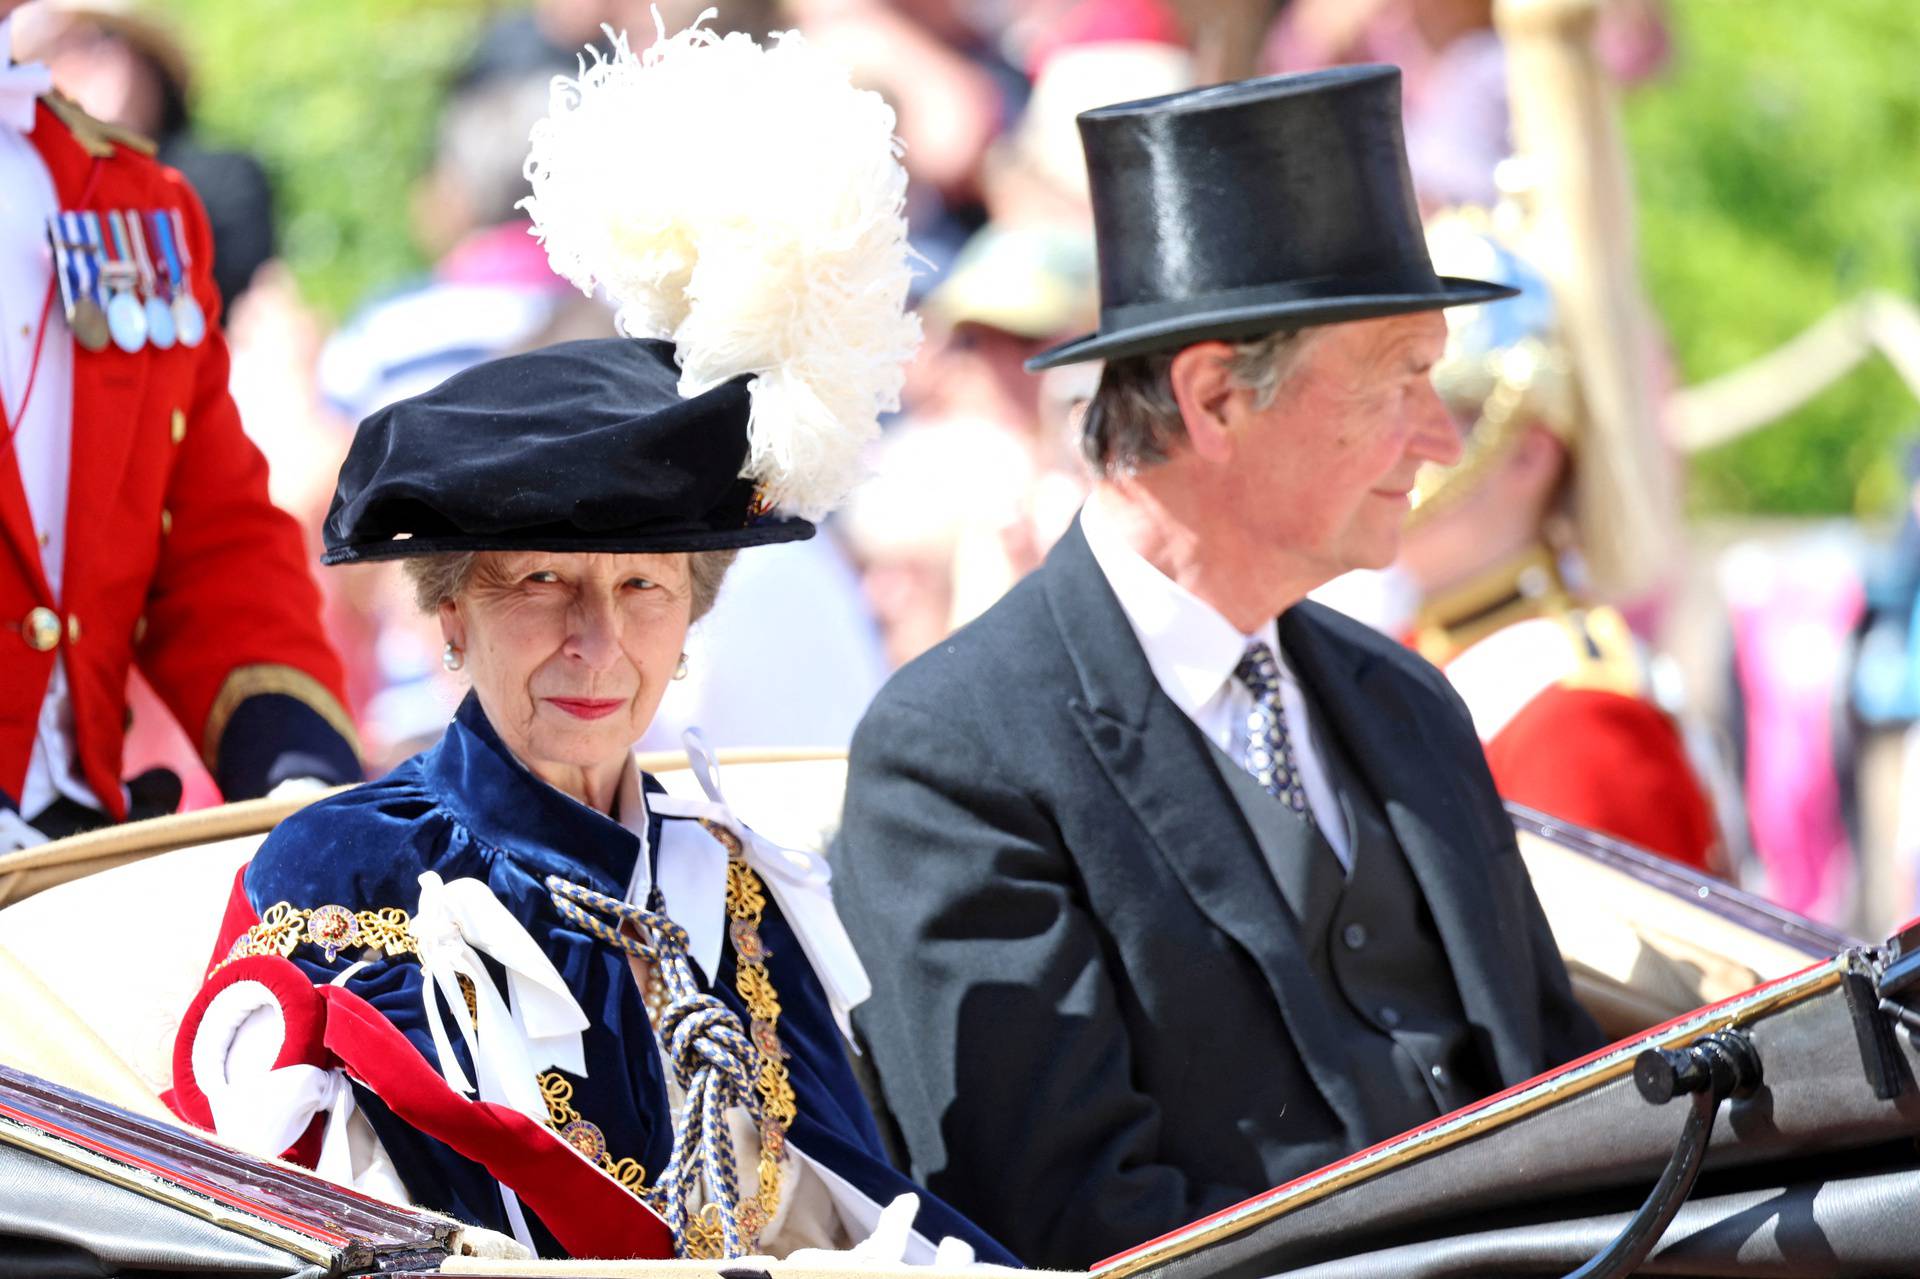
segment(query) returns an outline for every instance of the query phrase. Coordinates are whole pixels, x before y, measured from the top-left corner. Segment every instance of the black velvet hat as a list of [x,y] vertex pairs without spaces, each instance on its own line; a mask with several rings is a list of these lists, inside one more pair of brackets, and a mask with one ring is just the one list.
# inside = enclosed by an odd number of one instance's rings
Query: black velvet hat
[[500,550],[647,552],[718,550],[803,539],[815,531],[810,521],[763,513],[754,482],[740,475],[748,453],[749,378],[741,376],[694,397],[683,398],[671,343],[612,338],[571,342],[487,362],[451,377],[432,390],[381,409],[360,425],[343,466],[324,527],[325,564],[342,564],[445,552]]
[[1481,281],[1438,277],[1430,262],[1403,144],[1399,69],[1375,64],[1256,79],[1098,108],[1077,117],[1087,159],[1098,251],[1101,306],[1099,331],[1043,352],[1026,363],[1030,370],[1174,348],[1209,339],[1241,340],[1277,330],[1420,311],[1512,296],[1512,289]]

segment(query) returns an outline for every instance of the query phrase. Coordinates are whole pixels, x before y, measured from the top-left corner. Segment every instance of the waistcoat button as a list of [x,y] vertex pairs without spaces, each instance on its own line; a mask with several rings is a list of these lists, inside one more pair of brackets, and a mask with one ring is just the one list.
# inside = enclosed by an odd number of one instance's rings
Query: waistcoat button
[[1351,950],[1358,951],[1366,945],[1368,940],[1368,932],[1364,925],[1357,923],[1350,923],[1344,928],[1342,935],[1345,945]]
[[1392,1006],[1382,1006],[1378,1011],[1378,1019],[1381,1024],[1389,1029],[1397,1027],[1402,1019],[1398,1010]]

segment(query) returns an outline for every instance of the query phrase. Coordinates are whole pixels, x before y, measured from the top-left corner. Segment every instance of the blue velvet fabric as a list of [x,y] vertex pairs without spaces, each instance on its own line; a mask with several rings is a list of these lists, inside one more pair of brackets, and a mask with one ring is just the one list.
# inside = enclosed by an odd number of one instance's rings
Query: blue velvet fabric
[[[309,909],[333,902],[351,909],[416,908],[420,873],[481,879],[539,942],[593,1023],[584,1036],[587,1077],[574,1080],[574,1106],[603,1130],[614,1158],[635,1157],[654,1175],[668,1160],[672,1133],[663,1068],[644,1005],[624,956],[564,922],[551,904],[543,880],[552,873],[618,898],[625,894],[640,842],[620,824],[539,781],[514,760],[470,695],[439,743],[379,780],[312,805],[283,822],[260,848],[244,877],[247,895],[256,912],[282,901]],[[963,1217],[890,1166],[850,1067],[827,998],[771,894],[760,929],[769,950],[768,967],[783,1010],[778,1026],[799,1108],[789,1141],[882,1205],[906,1190],[921,1195],[918,1230],[933,1239],[952,1234],[971,1241],[982,1260],[1016,1264],[1011,1255]],[[358,1099],[416,1201],[501,1232],[509,1229],[497,1185],[484,1168],[396,1119],[372,1094],[357,1086]],[[349,986],[394,1023],[430,1063],[438,1060],[426,1023],[419,964],[409,957],[374,961],[351,978]],[[330,965],[314,947],[302,945],[292,957],[317,983],[331,982],[356,954],[344,951]],[[734,957],[729,946],[709,989],[747,1020],[734,985]],[[529,1224],[543,1256],[565,1255],[529,1209]],[[658,849],[661,817],[655,814],[649,844]],[[456,1033],[455,1050],[472,1070]]]

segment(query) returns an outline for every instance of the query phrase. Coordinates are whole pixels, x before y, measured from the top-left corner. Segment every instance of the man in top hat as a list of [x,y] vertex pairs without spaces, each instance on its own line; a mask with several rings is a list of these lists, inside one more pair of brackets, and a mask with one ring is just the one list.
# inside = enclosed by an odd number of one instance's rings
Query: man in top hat
[[[0,851],[113,821],[171,811],[180,795],[179,779],[159,772],[121,783],[128,672],[136,663],[196,744],[227,798],[257,796],[292,781],[342,782],[360,777],[351,723],[341,704],[341,670],[320,629],[318,597],[297,526],[268,502],[266,464],[245,437],[227,388],[228,354],[217,325],[218,296],[208,271],[212,244],[199,202],[178,174],[156,163],[143,143],[52,96],[45,66],[0,64],[0,524],[0,812]],[[0,0],[0,48],[6,48],[14,1]]]
[[1403,158],[1397,72],[1364,66],[1220,86],[1083,114],[1100,261],[1101,329],[1037,357],[1030,367],[1106,360],[1083,430],[1099,479],[1077,522],[1038,569],[990,611],[893,677],[856,733],[836,862],[836,897],[876,986],[861,1025],[917,1175],[1036,1265],[1079,1268],[1523,1079],[1597,1045],[1598,1033],[1575,1001],[1467,715],[1439,672],[1400,646],[1303,598],[1338,572],[1391,561],[1419,466],[1458,458],[1462,444],[1428,378],[1446,340],[1441,308],[1507,295],[1503,287],[1434,275]]

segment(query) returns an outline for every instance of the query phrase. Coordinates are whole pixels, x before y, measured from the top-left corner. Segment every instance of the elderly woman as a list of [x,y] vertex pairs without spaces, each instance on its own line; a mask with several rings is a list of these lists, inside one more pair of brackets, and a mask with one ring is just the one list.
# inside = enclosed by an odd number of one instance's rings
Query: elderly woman
[[[737,478],[746,449],[747,385],[739,380],[684,401],[668,344],[615,339],[566,344],[482,366],[369,419],[355,440],[326,530],[333,563],[401,556],[473,689],[439,743],[381,780],[317,803],[281,823],[238,879],[214,972],[181,1029],[175,1096],[184,1114],[248,1148],[298,1157],[351,1184],[514,1234],[542,1255],[722,1255],[848,1245],[871,1234],[881,1207],[914,1187],[890,1167],[845,1055],[840,1026],[866,984],[825,893],[825,866],[754,837],[719,803],[670,799],[630,754],[679,664],[689,624],[710,606],[735,549],[808,535],[807,521],[755,514],[753,486]],[[994,1260],[1006,1254],[923,1191],[909,1258],[932,1259],[935,1239],[953,1235]]]
[[[698,221],[652,221],[678,268],[591,269],[623,305],[625,324],[674,333],[675,342],[621,338],[569,343],[480,365],[361,424],[325,525],[327,564],[402,558],[472,690],[439,743],[380,780],[316,803],[280,824],[238,878],[208,981],[183,1023],[175,1056],[177,1109],[245,1149],[289,1155],[340,1181],[513,1235],[539,1255],[715,1257],[859,1245],[899,1260],[1011,1259],[994,1242],[890,1167],[846,1057],[847,1012],[868,985],[832,907],[820,858],[771,846],[733,818],[697,740],[692,759],[706,799],[673,799],[630,754],[683,659],[684,641],[739,549],[810,536],[809,520],[777,512],[769,497],[818,508],[838,484],[846,435],[870,431],[899,363],[853,346],[863,328],[906,350],[904,241],[869,235],[886,270],[815,269],[769,227],[709,252]],[[568,109],[587,112],[609,92],[672,72],[675,100],[698,116],[701,92],[749,108],[755,86],[776,93],[804,136],[824,134],[808,102],[880,123],[853,158],[891,184],[890,115],[801,59],[797,40],[765,51],[693,33],[590,70]],[[691,288],[691,259],[704,269],[743,265],[730,300],[751,334],[769,330],[766,308],[822,318],[853,358],[796,363],[713,338],[729,318]],[[551,201],[535,213],[557,264],[586,237]],[[835,189],[832,159],[800,152],[833,213],[862,206]],[[745,190],[727,227],[752,232],[765,195]],[[787,244],[784,274],[739,259],[767,243]],[[890,184],[872,206],[898,219],[898,188]],[[653,241],[629,231],[621,251],[645,255]],[[734,113],[755,132],[772,128],[750,108]],[[643,322],[649,307],[698,323]],[[534,188],[547,200],[559,175],[544,169]],[[701,190],[707,216],[727,193]]]

